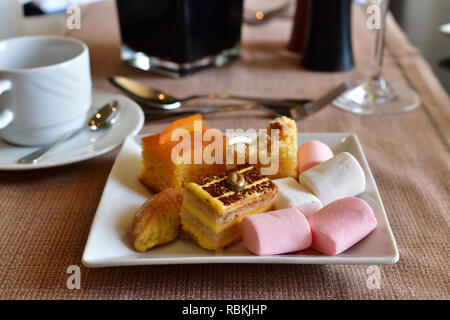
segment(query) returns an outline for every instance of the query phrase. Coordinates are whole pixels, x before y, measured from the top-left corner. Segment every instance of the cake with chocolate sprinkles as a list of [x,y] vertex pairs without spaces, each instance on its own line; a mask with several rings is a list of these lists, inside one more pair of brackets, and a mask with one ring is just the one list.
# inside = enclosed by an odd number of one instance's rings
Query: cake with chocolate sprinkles
[[217,175],[203,178],[196,182],[188,183],[185,188],[181,215],[181,222],[183,231],[203,248],[218,251],[235,242],[241,238],[241,233],[239,227],[240,221],[247,215],[265,212],[271,208],[277,193],[277,187],[270,179],[261,175],[259,169],[249,165],[242,165]]

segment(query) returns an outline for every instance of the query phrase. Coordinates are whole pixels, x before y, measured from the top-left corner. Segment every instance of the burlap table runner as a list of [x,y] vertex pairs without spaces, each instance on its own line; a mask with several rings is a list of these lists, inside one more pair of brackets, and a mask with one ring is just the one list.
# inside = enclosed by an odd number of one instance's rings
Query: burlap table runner
[[[370,271],[364,265],[244,265],[183,265],[90,269],[82,267],[81,257],[93,217],[117,150],[92,160],[58,168],[21,172],[0,172],[0,298],[5,299],[298,299],[408,299],[449,298],[449,165],[450,107],[449,98],[416,48],[411,45],[391,17],[388,26],[385,68],[387,79],[400,82],[412,87],[420,93],[424,103],[423,107],[408,114],[386,117],[359,117],[330,106],[314,116],[298,122],[300,130],[306,132],[354,132],[359,136],[378,185],[400,252],[400,261],[394,265],[378,266],[381,276],[380,289],[370,289],[366,284]],[[298,58],[283,51],[290,33],[291,20],[281,18],[259,27],[243,26],[243,59],[220,69],[208,70],[177,81],[136,70],[121,63],[119,57],[119,36],[114,1],[82,7],[82,28],[67,33],[89,44],[95,88],[114,91],[104,78],[108,75],[120,74],[132,77],[181,96],[202,91],[219,91],[266,96],[315,98],[341,81],[366,77],[369,73],[372,43],[365,25],[366,18],[360,9],[354,11],[354,51],[356,55],[356,69],[341,73],[316,73],[300,70]],[[268,120],[261,115],[254,114],[238,117],[234,114],[223,114],[208,118],[208,126],[220,128],[263,128]],[[72,264],[81,267],[81,290],[68,290],[66,268]],[[159,131],[165,124],[147,123],[143,132]]]

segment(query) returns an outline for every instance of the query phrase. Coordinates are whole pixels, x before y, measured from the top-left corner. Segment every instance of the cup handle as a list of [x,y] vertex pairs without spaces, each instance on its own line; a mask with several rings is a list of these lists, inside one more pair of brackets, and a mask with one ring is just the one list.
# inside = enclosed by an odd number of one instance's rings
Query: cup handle
[[[14,115],[11,110],[7,109],[2,109],[4,110],[0,110],[0,130],[4,128],[10,124],[14,118]],[[9,90],[12,88],[12,83],[8,80],[0,80],[0,95]]]

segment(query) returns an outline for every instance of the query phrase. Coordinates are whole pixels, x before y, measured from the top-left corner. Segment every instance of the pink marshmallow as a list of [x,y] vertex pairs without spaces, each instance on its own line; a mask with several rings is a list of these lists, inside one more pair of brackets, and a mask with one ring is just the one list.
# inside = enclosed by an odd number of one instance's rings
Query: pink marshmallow
[[306,218],[300,211],[294,208],[288,208],[261,214],[250,215],[244,218],[241,223],[241,227],[244,246],[250,251],[258,255],[266,255],[279,254],[302,250],[307,248],[311,245],[312,239],[310,227]]
[[298,147],[297,160],[298,158],[298,172],[299,174],[333,157],[333,153],[329,147],[324,143],[316,140],[312,140],[304,143]]
[[374,213],[370,206],[364,200],[354,197],[349,197],[334,201],[309,217],[308,221],[310,225],[312,234],[312,243],[311,247],[327,255],[336,255],[346,250],[364,238],[376,227],[377,223]]

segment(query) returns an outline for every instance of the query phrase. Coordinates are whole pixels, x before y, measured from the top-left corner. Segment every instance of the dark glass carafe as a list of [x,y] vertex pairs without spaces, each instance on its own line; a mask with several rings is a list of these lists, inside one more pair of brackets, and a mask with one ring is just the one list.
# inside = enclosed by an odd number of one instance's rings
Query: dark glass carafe
[[354,62],[352,50],[351,31],[351,8],[352,0],[310,0],[309,31],[306,46],[302,60],[302,66],[307,69],[317,71],[332,72],[348,70],[354,67]]
[[116,0],[122,40],[122,58],[137,67],[143,69],[155,69],[171,71],[183,75],[203,65],[219,65],[239,55],[242,14],[243,0]]

